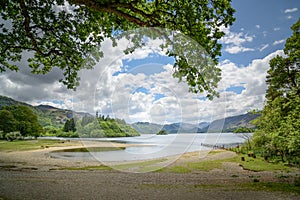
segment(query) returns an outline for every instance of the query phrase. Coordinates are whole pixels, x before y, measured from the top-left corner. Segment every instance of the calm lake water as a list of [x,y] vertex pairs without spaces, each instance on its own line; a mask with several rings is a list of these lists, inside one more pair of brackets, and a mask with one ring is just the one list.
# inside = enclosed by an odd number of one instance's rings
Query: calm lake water
[[111,151],[99,152],[55,152],[51,153],[51,157],[60,158],[71,160],[85,161],[90,160],[98,160],[102,162],[127,161],[147,160],[148,159],[161,158],[166,156],[177,155],[183,154],[183,153],[203,150],[207,150],[211,149],[200,144],[221,145],[230,146],[240,144],[244,142],[244,140],[240,134],[226,133],[211,133],[207,134],[180,134],[158,135],[145,134],[138,137],[110,138],[77,138],[82,141],[87,140],[108,141],[125,143],[132,144],[138,144],[142,146],[128,147],[124,150]]

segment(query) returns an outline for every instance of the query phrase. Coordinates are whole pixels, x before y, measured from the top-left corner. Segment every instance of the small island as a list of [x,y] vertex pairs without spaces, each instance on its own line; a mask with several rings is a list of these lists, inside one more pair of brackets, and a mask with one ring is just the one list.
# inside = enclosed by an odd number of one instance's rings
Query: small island
[[161,130],[155,135],[168,135],[168,134],[166,130]]

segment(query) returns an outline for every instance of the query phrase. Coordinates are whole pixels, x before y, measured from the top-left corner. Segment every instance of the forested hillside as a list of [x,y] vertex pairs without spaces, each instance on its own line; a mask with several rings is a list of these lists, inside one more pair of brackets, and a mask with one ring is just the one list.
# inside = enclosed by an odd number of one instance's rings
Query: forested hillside
[[[46,105],[33,106],[4,96],[0,96],[0,110],[7,109],[11,109],[15,107],[20,107],[20,106],[35,115],[39,128],[37,132],[34,128],[34,133],[21,134],[22,136],[31,135],[35,136],[44,135],[50,136],[69,137],[117,137],[138,136],[139,132],[134,129],[123,120],[110,118],[107,116],[105,117],[100,115],[98,116],[93,116],[89,113],[77,112],[70,110],[61,109]],[[4,129],[6,133],[6,129],[7,124],[1,128],[1,123],[0,125],[0,129]],[[5,119],[6,123],[11,120]],[[6,111],[2,113],[4,116]]]

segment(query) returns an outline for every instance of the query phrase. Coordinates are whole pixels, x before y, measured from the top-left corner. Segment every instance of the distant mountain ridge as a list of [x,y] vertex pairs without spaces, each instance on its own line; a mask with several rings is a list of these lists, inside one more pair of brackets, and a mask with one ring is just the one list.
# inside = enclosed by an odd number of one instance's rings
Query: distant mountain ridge
[[38,116],[39,121],[42,126],[46,126],[51,125],[55,127],[62,127],[68,118],[69,119],[73,117],[80,118],[81,118],[86,115],[93,116],[88,113],[80,112],[76,112],[71,110],[58,108],[48,105],[43,105],[33,106],[29,104],[23,102],[17,101],[11,98],[4,96],[0,96],[0,109],[6,106],[15,106],[22,105],[30,107],[34,113]]
[[164,130],[170,133],[195,133],[218,132],[233,132],[237,128],[241,127],[250,128],[255,128],[255,125],[251,124],[251,121],[255,119],[261,115],[259,114],[246,113],[241,115],[228,117],[221,119],[215,120],[210,123],[206,122],[202,122],[198,124],[180,123],[165,124],[165,125],[158,124],[146,122],[137,122],[132,124],[132,127],[141,133],[148,134],[157,134],[160,130]]
[[208,126],[203,129],[204,132],[232,132],[237,128],[241,127],[250,128],[255,128],[255,125],[254,125],[250,122],[260,116],[260,114],[257,114],[248,113],[244,114],[235,116],[228,117],[221,119],[216,120],[214,121]]

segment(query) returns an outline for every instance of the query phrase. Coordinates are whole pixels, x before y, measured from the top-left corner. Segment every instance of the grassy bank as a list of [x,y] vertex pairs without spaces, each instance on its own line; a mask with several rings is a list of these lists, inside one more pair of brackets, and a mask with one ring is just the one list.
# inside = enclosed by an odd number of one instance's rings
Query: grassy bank
[[48,140],[44,139],[40,140],[38,139],[36,140],[23,140],[9,141],[11,142],[5,141],[0,141],[0,151],[4,151],[8,152],[13,151],[24,151],[42,149],[52,147],[60,147],[69,146],[80,145],[80,142],[76,141],[72,141],[66,142],[68,141],[54,140]]

